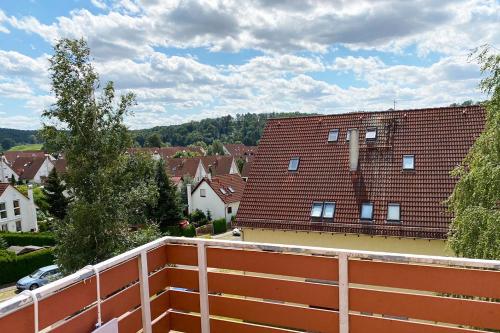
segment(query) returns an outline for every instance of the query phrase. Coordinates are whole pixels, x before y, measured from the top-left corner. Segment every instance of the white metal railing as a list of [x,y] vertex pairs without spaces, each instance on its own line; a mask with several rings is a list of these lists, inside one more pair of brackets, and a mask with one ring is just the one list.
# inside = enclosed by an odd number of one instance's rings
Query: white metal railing
[[151,333],[151,317],[149,305],[149,296],[147,258],[147,252],[165,244],[189,244],[197,246],[201,320],[203,333],[209,332],[210,327],[209,322],[206,251],[207,246],[237,249],[260,250],[275,252],[329,256],[339,257],[339,320],[341,333],[348,332],[349,313],[348,296],[348,258],[357,258],[377,260],[388,262],[429,264],[444,266],[500,270],[500,260],[486,260],[463,258],[403,254],[399,253],[375,252],[304,246],[284,245],[212,239],[190,238],[181,238],[167,236],[131,250],[92,266],[87,266],[72,274],[32,291],[25,291],[11,299],[0,303],[0,318],[34,303],[35,332],[38,332],[38,302],[56,293],[60,290],[87,279],[92,276],[96,275],[97,295],[98,325],[101,325],[100,304],[100,289],[99,274],[103,271],[133,258],[139,258],[139,277],[144,332]]

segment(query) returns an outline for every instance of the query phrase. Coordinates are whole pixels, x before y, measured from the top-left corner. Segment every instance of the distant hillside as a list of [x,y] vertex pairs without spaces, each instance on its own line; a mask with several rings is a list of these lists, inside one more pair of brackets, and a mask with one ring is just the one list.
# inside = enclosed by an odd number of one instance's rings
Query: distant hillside
[[150,137],[156,134],[160,136],[162,142],[174,146],[186,146],[201,141],[207,144],[211,144],[215,140],[219,140],[225,143],[236,143],[240,142],[249,145],[256,145],[259,141],[266,123],[267,119],[272,118],[286,117],[304,115],[312,115],[296,112],[292,113],[270,113],[254,114],[250,113],[233,117],[227,116],[216,118],[209,118],[198,121],[194,121],[178,125],[160,126],[149,129],[138,130],[132,131],[136,141],[139,145],[143,146],[147,145]]
[[37,130],[20,130],[14,129],[0,128],[0,151],[9,149],[14,146],[18,145],[31,144],[37,143],[37,137],[36,139]]

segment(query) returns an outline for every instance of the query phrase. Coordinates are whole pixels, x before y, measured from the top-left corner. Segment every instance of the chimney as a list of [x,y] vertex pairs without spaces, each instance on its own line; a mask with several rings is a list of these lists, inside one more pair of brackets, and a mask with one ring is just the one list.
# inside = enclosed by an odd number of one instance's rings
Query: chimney
[[349,151],[349,157],[350,171],[353,172],[357,171],[358,167],[359,153],[359,130],[357,129],[352,129],[350,130]]
[[191,214],[192,212],[192,184],[187,184],[186,187],[187,196],[188,206],[188,214]]
[[209,166],[208,175],[207,175],[209,180],[212,181],[212,168],[213,167]]
[[33,186],[34,185],[30,184],[28,186],[28,197],[31,204],[31,212],[35,228],[34,228],[37,233],[38,231],[37,215],[35,202],[34,200],[33,187]]

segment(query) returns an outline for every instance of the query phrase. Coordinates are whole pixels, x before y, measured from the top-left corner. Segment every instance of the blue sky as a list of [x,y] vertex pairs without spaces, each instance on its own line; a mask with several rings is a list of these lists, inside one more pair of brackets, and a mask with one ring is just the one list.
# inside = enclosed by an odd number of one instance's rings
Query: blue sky
[[96,70],[100,73],[102,81],[113,80],[120,93],[131,91],[136,92],[138,104],[134,109],[134,116],[125,120],[131,128],[142,128],[247,112],[300,111],[304,112],[335,113],[363,110],[383,110],[391,108],[395,99],[399,108],[411,108],[444,106],[469,99],[477,100],[486,98],[476,89],[480,76],[478,66],[467,57],[471,49],[486,43],[498,48],[500,44],[500,3],[496,0],[345,1],[341,0],[294,1],[276,0],[235,1],[225,0],[184,1],[141,0],[20,0],[0,2],[0,127],[31,129],[41,127],[40,113],[53,103],[48,74],[48,62],[54,42],[60,38],[85,38],[90,45]]

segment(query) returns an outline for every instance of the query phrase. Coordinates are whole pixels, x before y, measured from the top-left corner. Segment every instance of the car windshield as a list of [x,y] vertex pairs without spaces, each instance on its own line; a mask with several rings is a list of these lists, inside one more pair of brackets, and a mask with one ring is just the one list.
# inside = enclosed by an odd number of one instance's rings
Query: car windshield
[[30,275],[28,275],[32,278],[37,278],[41,276],[44,272],[44,271],[40,269],[36,271]]

